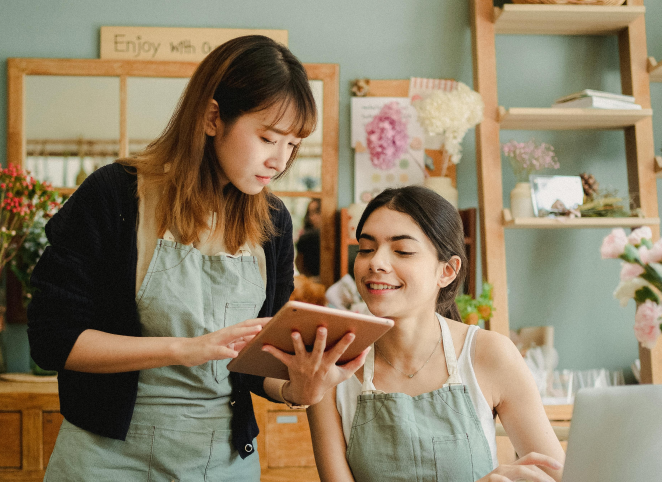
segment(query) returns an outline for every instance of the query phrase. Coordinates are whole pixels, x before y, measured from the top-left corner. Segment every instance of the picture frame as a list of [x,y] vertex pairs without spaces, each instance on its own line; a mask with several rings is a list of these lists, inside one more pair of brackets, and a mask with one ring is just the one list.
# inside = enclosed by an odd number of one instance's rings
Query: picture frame
[[584,195],[582,184],[580,176],[540,175],[531,175],[530,180],[534,213],[535,217],[546,217],[552,215],[564,215],[570,210],[576,209],[583,203]]

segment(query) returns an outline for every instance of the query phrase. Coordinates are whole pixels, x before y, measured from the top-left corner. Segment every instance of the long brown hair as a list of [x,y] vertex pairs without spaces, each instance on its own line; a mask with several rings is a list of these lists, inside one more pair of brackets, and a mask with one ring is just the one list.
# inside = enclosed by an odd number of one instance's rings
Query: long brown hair
[[356,230],[356,238],[360,237],[365,222],[374,211],[381,207],[406,214],[417,224],[432,243],[436,250],[439,261],[448,262],[452,256],[458,256],[461,261],[460,268],[454,280],[447,286],[439,290],[436,309],[438,313],[447,318],[462,321],[455,299],[458,294],[466,276],[468,263],[465,249],[463,224],[458,211],[443,197],[431,190],[420,186],[407,186],[401,188],[385,190],[369,202],[361,217]]
[[[213,147],[213,137],[206,135],[204,116],[211,98],[218,102],[220,119],[226,126],[230,126],[242,115],[277,106],[279,114],[273,121],[276,125],[290,108],[295,115],[289,131],[304,139],[315,129],[317,112],[304,67],[287,48],[267,37],[255,35],[235,38],[216,48],[202,61],[191,78],[170,121],[162,134],[137,156],[118,160],[121,164],[135,169],[143,178],[138,196],[142,196],[151,189],[160,194],[155,213],[159,237],[168,229],[175,227],[184,245],[198,240],[198,235],[207,225],[210,212],[218,215],[217,229],[222,229],[226,248],[233,253],[247,241],[253,244],[261,244],[276,231],[270,216],[269,192],[266,188],[257,195],[247,195],[230,183],[222,187],[222,171]],[[295,148],[281,177],[289,169],[299,149]]]

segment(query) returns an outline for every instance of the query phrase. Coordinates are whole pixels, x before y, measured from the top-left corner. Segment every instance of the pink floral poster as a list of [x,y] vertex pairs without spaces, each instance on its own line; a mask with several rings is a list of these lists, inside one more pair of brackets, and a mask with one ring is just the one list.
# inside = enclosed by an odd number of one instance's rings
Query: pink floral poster
[[355,153],[355,202],[366,203],[386,188],[415,184],[422,184],[424,179],[424,132],[417,120],[417,112],[410,104],[409,98],[391,97],[352,97],[351,118],[352,127],[351,144]]

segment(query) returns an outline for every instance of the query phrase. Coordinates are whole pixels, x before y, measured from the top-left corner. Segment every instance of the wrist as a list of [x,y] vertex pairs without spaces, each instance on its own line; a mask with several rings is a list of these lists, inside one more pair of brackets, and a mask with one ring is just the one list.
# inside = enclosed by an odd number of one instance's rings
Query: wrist
[[280,397],[283,401],[289,408],[296,409],[305,409],[310,405],[304,405],[293,402],[293,396],[291,388],[291,382],[288,380],[281,384],[279,392]]

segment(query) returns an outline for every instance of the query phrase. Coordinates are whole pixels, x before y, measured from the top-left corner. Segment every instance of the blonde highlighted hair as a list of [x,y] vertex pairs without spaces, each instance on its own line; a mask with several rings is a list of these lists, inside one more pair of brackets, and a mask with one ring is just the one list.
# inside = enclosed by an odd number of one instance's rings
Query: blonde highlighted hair
[[[207,227],[210,213],[217,213],[216,229],[222,229],[225,245],[229,252],[235,252],[246,242],[259,245],[276,232],[270,214],[269,193],[267,189],[255,195],[245,194],[230,183],[222,185],[223,174],[214,150],[213,137],[206,135],[204,115],[212,98],[218,103],[220,120],[229,128],[242,115],[278,106],[278,114],[272,124],[277,124],[288,110],[294,114],[290,131],[300,138],[306,138],[315,128],[317,112],[304,67],[287,48],[267,37],[255,35],[236,38],[219,46],[206,57],[195,71],[173,115],[163,133],[137,156],[117,160],[121,164],[134,169],[142,178],[138,195],[143,197],[147,191],[160,193],[155,214],[159,237],[173,227],[178,233],[183,244],[199,241],[198,234]],[[289,169],[297,154],[298,146],[293,152],[282,175]]]

